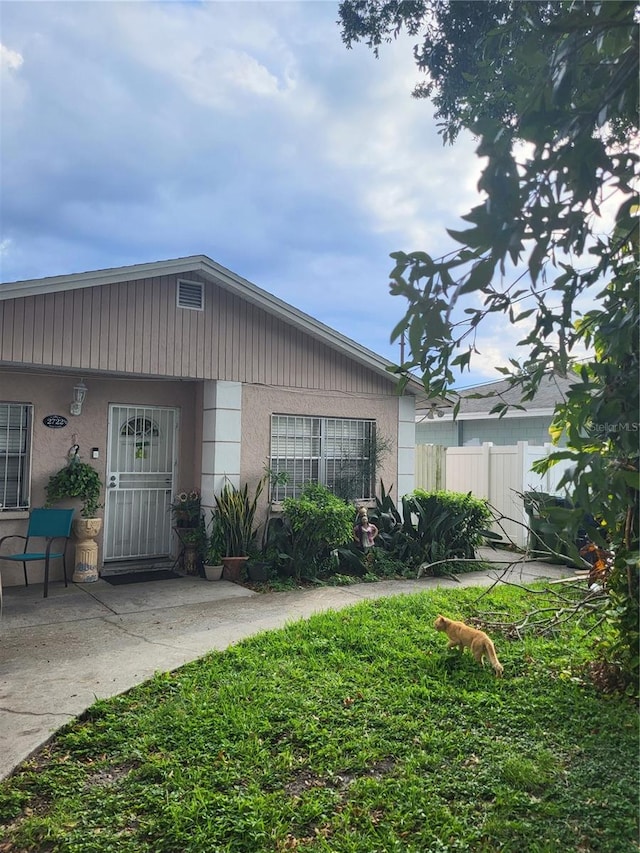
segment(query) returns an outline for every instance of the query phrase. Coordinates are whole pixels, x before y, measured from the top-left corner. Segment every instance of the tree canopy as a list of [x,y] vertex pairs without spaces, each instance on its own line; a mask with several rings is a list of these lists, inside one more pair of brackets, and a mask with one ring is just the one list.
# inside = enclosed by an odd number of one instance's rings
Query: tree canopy
[[[414,47],[414,56],[418,67],[427,77],[414,88],[413,96],[432,100],[444,139],[453,141],[462,127],[469,127],[481,113],[508,123],[516,117],[517,109],[513,101],[516,91],[510,76],[515,50],[525,42],[533,27],[546,34],[547,30],[541,27],[559,13],[558,3],[532,2],[525,17],[513,12],[513,4],[498,0],[484,0],[480,2],[443,2],[439,0],[411,0],[388,2],[373,0],[356,0],[340,4],[340,18],[343,41],[350,47],[362,39],[378,56],[381,45],[399,35],[402,30],[421,39]],[[516,24],[511,30],[508,39],[502,39],[497,52],[486,40],[497,28],[507,26],[510,21]]]
[[[564,402],[557,407],[552,428],[554,440],[565,434],[568,446],[550,458],[570,457],[575,464],[565,480],[581,510],[571,517],[576,528],[587,512],[600,522],[594,538],[616,553],[610,588],[617,601],[625,667],[638,675],[638,473],[640,414],[638,251],[638,9],[636,3],[613,0],[606,2],[486,2],[348,0],[340,5],[341,34],[347,46],[362,40],[375,51],[404,30],[420,39],[414,48],[415,61],[426,77],[413,94],[432,99],[444,141],[452,142],[464,127],[478,139],[477,153],[486,160],[478,186],[480,201],[463,218],[467,225],[447,231],[460,247],[445,257],[435,258],[426,250],[393,252],[390,289],[409,303],[404,317],[392,333],[392,341],[406,333],[410,354],[398,372],[420,371],[428,397],[449,393],[456,369],[467,369],[476,355],[476,334],[488,315],[502,314],[525,330],[518,346],[522,355],[500,369],[521,390],[523,403],[533,397],[543,376],[552,371],[575,378]],[[503,414],[506,408],[499,400],[493,411]]]

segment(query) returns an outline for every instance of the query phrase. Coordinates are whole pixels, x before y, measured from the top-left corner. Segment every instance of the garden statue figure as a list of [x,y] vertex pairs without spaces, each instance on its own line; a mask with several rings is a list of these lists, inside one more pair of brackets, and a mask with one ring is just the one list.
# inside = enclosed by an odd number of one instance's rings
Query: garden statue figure
[[374,524],[369,521],[366,509],[365,507],[359,507],[357,514],[357,519],[353,529],[353,537],[355,541],[359,543],[362,548],[365,552],[374,546],[374,541],[378,534],[378,529]]

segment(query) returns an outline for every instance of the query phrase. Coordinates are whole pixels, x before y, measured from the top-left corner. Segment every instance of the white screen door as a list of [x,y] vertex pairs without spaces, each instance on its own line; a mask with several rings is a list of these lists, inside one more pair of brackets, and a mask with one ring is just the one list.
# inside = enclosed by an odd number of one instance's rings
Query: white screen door
[[177,430],[178,418],[176,409],[166,408],[111,405],[109,411],[109,425],[104,542],[104,561],[108,561],[166,557],[170,557],[172,541],[172,522],[170,508],[173,493],[176,462]]

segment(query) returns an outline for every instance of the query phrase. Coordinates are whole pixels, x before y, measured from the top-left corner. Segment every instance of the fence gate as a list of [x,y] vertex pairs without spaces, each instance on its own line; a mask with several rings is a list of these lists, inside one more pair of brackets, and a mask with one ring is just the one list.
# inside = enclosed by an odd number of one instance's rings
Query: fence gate
[[176,409],[168,408],[111,405],[109,411],[109,423],[104,542],[104,561],[161,558],[170,558],[172,538],[170,505],[173,494],[176,458],[178,415]]

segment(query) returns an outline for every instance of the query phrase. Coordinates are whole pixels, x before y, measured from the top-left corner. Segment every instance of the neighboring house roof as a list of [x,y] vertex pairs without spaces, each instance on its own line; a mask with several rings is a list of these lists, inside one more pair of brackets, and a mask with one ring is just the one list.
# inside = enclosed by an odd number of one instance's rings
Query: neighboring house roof
[[[10,282],[0,284],[0,301],[23,297],[106,285],[133,280],[198,271],[204,277],[327,345],[393,381],[395,377],[389,370],[393,363],[299,310],[203,255],[195,255],[187,257],[52,277]],[[407,393],[421,396],[424,392],[422,384],[416,379],[410,379],[406,389]]]
[[[525,410],[511,407],[502,417],[514,417],[551,416],[557,403],[564,399],[570,384],[576,379],[552,374],[542,380],[535,396],[532,400],[521,403],[521,388],[511,386],[508,380],[502,380],[470,387],[459,391],[460,401],[458,419],[491,418],[498,418],[500,413],[488,414],[498,403],[505,403],[511,406],[523,406]],[[428,416],[428,408],[416,411],[416,420],[421,421]],[[452,420],[451,410],[439,415],[436,409],[437,417]],[[479,398],[474,395],[484,395]]]

